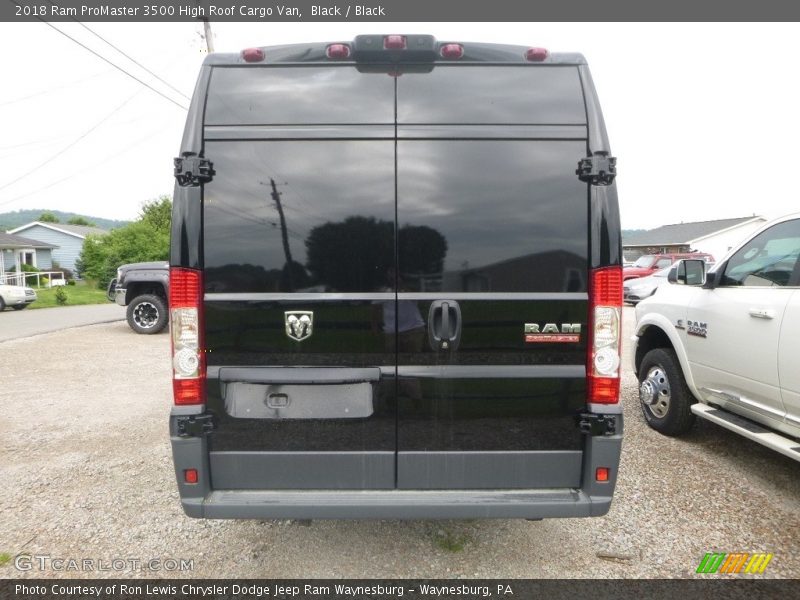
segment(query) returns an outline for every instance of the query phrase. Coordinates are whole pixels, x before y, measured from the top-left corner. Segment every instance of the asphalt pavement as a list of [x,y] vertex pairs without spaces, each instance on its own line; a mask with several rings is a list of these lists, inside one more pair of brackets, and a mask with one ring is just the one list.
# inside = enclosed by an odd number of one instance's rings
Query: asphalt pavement
[[10,309],[0,312],[0,342],[32,336],[77,327],[95,324],[113,322],[125,319],[125,308],[116,304],[109,304],[72,306],[16,311]]

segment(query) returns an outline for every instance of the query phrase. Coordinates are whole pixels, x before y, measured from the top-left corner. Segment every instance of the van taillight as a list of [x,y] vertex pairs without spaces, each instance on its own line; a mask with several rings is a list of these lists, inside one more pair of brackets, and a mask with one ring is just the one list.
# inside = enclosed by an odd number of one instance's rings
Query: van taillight
[[618,403],[620,390],[621,313],[622,305],[622,270],[619,266],[596,269],[591,272],[590,295],[590,333],[587,370],[588,403],[611,404]]
[[169,294],[170,326],[172,347],[173,387],[174,402],[176,405],[205,404],[205,389],[206,369],[203,342],[202,276],[201,271],[171,266]]
[[389,50],[399,50],[406,49],[407,45],[407,40],[405,36],[399,35],[388,35],[384,37],[383,44],[384,49]]
[[459,59],[463,57],[464,53],[464,49],[462,45],[454,43],[444,44],[440,49],[440,54],[443,58],[448,59]]
[[245,62],[262,62],[265,58],[265,53],[263,49],[255,47],[257,48],[249,48],[242,51],[241,56]]
[[525,56],[528,61],[539,62],[546,60],[549,55],[549,51],[547,49],[538,47],[532,47],[527,50]]
[[351,50],[349,45],[345,44],[330,44],[326,49],[326,56],[331,59],[345,59],[351,56]]

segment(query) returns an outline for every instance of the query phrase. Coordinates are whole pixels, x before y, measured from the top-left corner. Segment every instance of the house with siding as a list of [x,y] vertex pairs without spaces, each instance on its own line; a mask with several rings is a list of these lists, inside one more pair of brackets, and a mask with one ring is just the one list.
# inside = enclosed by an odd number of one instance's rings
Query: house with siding
[[43,243],[53,245],[52,261],[57,262],[60,267],[75,271],[75,263],[79,257],[85,240],[88,235],[106,235],[108,231],[95,227],[56,223],[49,223],[36,221],[8,231],[9,234],[18,234]]
[[16,235],[0,232],[0,284],[6,279],[8,273],[12,271],[20,272],[22,265],[26,264],[34,266],[44,271],[52,270],[52,251],[57,250],[55,245]]
[[623,249],[626,260],[634,260],[643,254],[676,253],[683,253],[691,251],[710,253],[718,261],[736,244],[767,221],[762,215],[697,222],[690,222],[666,225],[652,230],[638,233],[623,241]]

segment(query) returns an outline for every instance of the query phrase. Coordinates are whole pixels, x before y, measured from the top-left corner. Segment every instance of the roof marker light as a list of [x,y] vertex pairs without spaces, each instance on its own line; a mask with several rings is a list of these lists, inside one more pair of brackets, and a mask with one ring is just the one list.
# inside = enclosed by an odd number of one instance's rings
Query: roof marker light
[[351,50],[349,45],[345,44],[331,44],[327,46],[326,53],[327,58],[332,59],[344,59],[349,58],[351,54]]
[[399,35],[388,35],[384,37],[383,44],[384,49],[389,50],[402,50],[407,48],[407,40],[405,36]]
[[241,56],[245,62],[259,62],[263,61],[265,57],[265,53],[263,49],[255,47],[257,48],[249,48],[242,51]]
[[442,45],[440,49],[440,54],[443,58],[448,59],[459,59],[463,57],[464,53],[464,49],[462,44],[451,43]]
[[548,58],[549,54],[548,50],[544,48],[532,47],[527,50],[525,56],[528,61],[541,62]]

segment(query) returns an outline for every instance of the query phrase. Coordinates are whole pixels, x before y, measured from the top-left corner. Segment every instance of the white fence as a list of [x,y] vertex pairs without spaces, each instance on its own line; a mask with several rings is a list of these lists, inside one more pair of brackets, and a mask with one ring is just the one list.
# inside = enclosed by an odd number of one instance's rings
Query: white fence
[[46,278],[46,287],[54,287],[67,285],[63,272],[49,271],[42,271],[40,272],[7,272],[0,274],[0,284],[23,286],[33,285],[31,281],[35,279],[35,285],[39,288],[43,287],[42,282],[42,278]]

